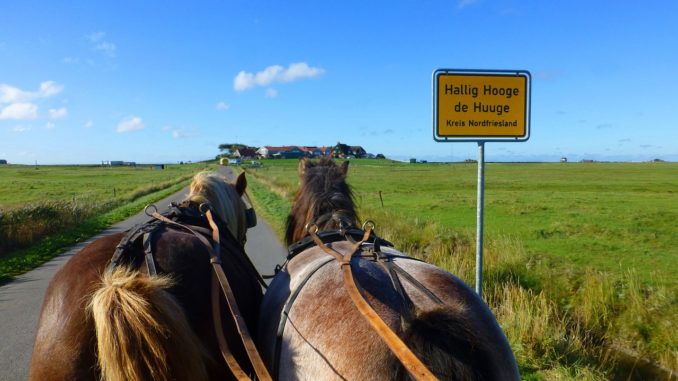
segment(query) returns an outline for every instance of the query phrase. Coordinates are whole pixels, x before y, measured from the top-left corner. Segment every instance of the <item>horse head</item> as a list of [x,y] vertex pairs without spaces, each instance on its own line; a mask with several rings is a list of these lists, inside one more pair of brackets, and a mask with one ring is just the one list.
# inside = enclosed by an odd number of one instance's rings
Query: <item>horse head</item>
[[324,157],[316,161],[305,159],[300,160],[298,171],[300,182],[300,186],[296,194],[293,205],[287,220],[286,239],[288,245],[308,235],[305,228],[308,223],[314,223],[321,230],[339,229],[340,225],[349,226],[356,226],[358,222],[358,217],[355,207],[354,197],[350,187],[346,181],[350,161],[345,161],[339,165],[331,159]]
[[246,239],[246,232],[248,228],[253,226],[252,220],[253,210],[244,201],[247,197],[245,191],[247,184],[244,172],[239,175],[234,183],[230,183],[222,176],[214,172],[200,172],[194,176],[193,181],[190,186],[189,194],[186,200],[195,203],[199,205],[205,203],[209,204],[212,210],[221,221],[225,223],[230,232],[237,240],[243,246]]

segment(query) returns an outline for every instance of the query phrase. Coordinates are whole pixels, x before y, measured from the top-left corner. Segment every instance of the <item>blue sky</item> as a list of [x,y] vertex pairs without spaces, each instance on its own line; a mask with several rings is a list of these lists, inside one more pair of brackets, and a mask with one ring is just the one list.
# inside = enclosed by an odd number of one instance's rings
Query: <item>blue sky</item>
[[137,161],[142,163],[192,161],[215,157],[220,143],[238,142],[250,145],[334,145],[337,141],[364,146],[367,151],[398,159],[459,160],[477,157],[476,143],[435,143],[432,137],[432,71],[438,68],[530,70],[532,77],[531,139],[523,143],[487,143],[486,160],[510,161],[573,160],[585,159],[642,161],[657,158],[678,161],[678,1],[497,1],[483,0],[439,1],[222,1],[218,2],[116,1],[1,1],[0,6],[0,157],[12,163],[39,164],[96,163],[105,160]]

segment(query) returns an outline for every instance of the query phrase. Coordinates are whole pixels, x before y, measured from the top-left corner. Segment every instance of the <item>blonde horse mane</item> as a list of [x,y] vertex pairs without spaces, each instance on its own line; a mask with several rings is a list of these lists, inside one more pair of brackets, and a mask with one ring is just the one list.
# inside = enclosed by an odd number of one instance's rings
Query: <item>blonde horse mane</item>
[[200,172],[194,176],[187,199],[198,204],[207,202],[212,206],[212,210],[227,226],[233,236],[240,242],[244,242],[246,233],[245,209],[246,207],[235,187],[222,176],[214,172]]
[[101,379],[107,381],[168,380],[187,381],[195,379],[206,379],[207,375],[205,361],[209,356],[191,328],[182,308],[175,298],[165,290],[173,285],[173,281],[167,276],[140,276],[138,271],[122,266],[102,275],[101,286],[92,296],[89,306],[94,321],[97,338],[98,362],[102,375]]

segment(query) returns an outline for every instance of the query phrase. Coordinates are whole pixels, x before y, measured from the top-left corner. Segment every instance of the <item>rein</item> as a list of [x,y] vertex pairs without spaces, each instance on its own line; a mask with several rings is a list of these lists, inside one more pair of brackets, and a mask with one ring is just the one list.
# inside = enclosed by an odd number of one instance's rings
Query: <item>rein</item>
[[[434,374],[426,367],[397,335],[372,308],[359,291],[352,273],[351,262],[354,254],[360,250],[361,245],[367,241],[371,234],[373,227],[373,223],[366,223],[364,233],[361,240],[354,243],[346,254],[342,254],[331,248],[318,236],[318,228],[316,224],[310,224],[306,227],[312,241],[325,252],[336,259],[340,264],[345,287],[351,299],[358,310],[415,380],[422,381],[428,381],[437,380]],[[400,269],[401,273],[406,273],[393,263],[393,267],[387,267],[387,272],[398,292],[403,295],[407,305],[411,305],[411,301],[405,296],[401,285],[393,269]],[[415,286],[423,287],[420,283],[415,281]],[[375,234],[375,247],[379,244]],[[413,279],[410,275],[408,280]]]
[[[145,257],[149,275],[156,275],[150,243],[150,234],[159,228],[162,223],[187,231],[197,238],[204,245],[208,252],[213,271],[211,292],[213,323],[221,353],[224,360],[236,379],[240,381],[247,381],[252,380],[242,369],[233,355],[226,341],[223,331],[221,315],[219,287],[221,289],[243,345],[258,380],[268,381],[272,380],[258,352],[237,304],[231,287],[221,267],[221,247],[220,230],[212,214],[208,204],[201,204],[199,210],[207,219],[210,229],[179,223],[159,213],[155,207],[153,212],[149,214],[149,206],[146,213],[157,221],[142,226],[126,236],[118,246],[109,266],[110,271],[119,263],[124,251],[142,234],[144,235],[144,245]],[[212,243],[206,238],[203,234],[211,235]],[[261,283],[263,281],[257,272],[257,278]]]

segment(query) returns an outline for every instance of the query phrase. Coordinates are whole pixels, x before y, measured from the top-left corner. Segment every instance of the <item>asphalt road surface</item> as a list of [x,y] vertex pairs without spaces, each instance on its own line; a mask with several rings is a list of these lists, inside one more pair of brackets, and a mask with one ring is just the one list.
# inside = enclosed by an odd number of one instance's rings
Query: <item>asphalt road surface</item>
[[[0,381],[18,381],[27,379],[30,359],[41,306],[47,286],[55,272],[74,254],[99,237],[127,230],[138,223],[148,220],[148,216],[142,212],[137,215],[113,226],[87,241],[74,246],[66,252],[36,269],[17,277],[15,281],[0,287]],[[286,251],[275,235],[267,222],[258,217],[258,225],[249,230],[246,251],[261,274],[271,274],[276,264],[280,263],[285,259]],[[179,192],[156,203],[161,214],[172,201],[181,201],[189,191],[187,187]],[[230,178],[234,177],[229,167],[220,167],[219,171]]]

